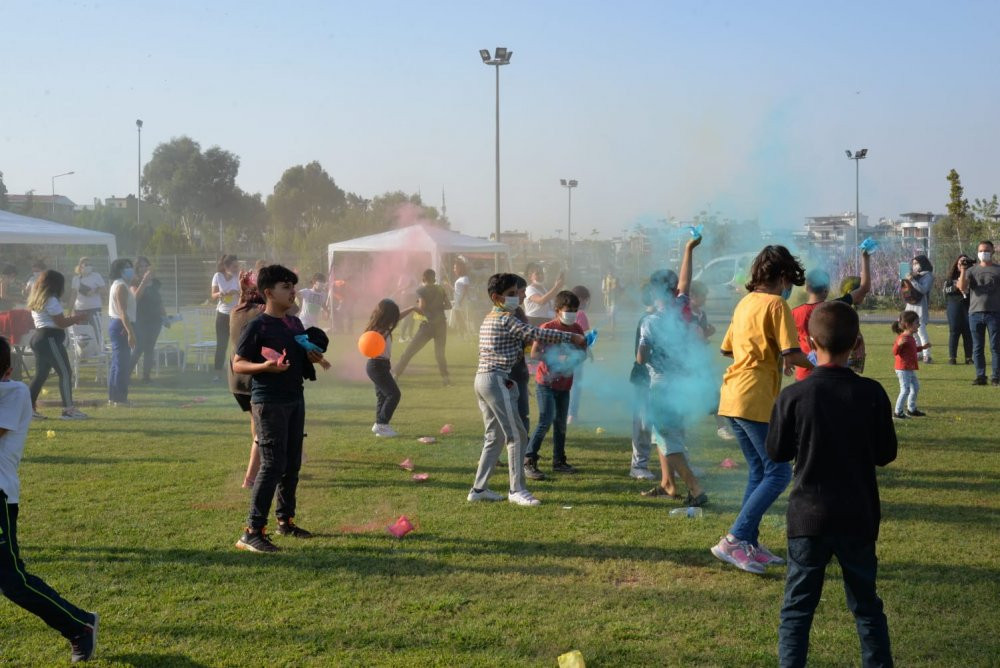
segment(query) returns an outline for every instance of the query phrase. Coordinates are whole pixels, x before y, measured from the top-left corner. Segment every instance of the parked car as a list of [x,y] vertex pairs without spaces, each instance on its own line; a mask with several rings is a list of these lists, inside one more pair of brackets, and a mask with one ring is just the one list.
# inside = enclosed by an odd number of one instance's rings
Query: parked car
[[750,265],[756,253],[741,253],[716,257],[705,264],[699,272],[694,276],[694,280],[704,283],[709,290],[705,309],[710,316],[723,316],[728,320],[737,303],[746,293],[745,284],[748,277]]

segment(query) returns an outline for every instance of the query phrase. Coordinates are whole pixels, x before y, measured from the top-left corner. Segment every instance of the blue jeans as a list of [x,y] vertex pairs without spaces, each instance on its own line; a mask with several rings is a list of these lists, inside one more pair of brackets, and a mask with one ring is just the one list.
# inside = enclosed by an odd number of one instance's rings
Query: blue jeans
[[920,386],[917,378],[917,374],[915,370],[896,370],[896,374],[898,378],[900,387],[900,392],[895,404],[895,411],[898,415],[903,412],[904,408],[913,411],[917,409],[917,398]]
[[964,299],[948,297],[946,301],[949,330],[949,359],[957,359],[958,341],[962,339],[965,359],[972,359],[972,337],[969,322],[968,305]]
[[540,446],[551,426],[553,430],[553,463],[559,463],[565,461],[565,447],[567,420],[570,397],[570,390],[556,390],[541,384],[536,384],[536,397],[539,408],[538,424],[530,439],[524,459],[537,463]]
[[969,318],[969,324],[972,332],[973,348],[973,358],[977,376],[986,376],[985,351],[985,336],[988,328],[989,334],[989,343],[991,352],[992,372],[992,378],[1000,378],[1000,312],[991,311],[970,313]]
[[842,571],[847,604],[854,616],[861,646],[862,665],[868,668],[893,666],[887,622],[883,609],[883,604],[876,592],[877,561],[874,540],[842,536],[811,536],[788,538],[787,573],[785,595],[780,617],[779,636],[779,665],[783,668],[806,666],[807,660],[809,635],[814,613],[821,596],[826,568],[832,556],[836,556]]
[[108,375],[109,400],[115,402],[126,402],[128,398],[128,388],[132,368],[131,361],[131,350],[129,346],[127,332],[121,319],[113,318],[110,322],[109,330],[111,346],[111,357]]
[[748,465],[749,475],[740,511],[729,532],[738,539],[758,546],[759,525],[763,515],[789,484],[792,473],[790,464],[773,462],[766,453],[765,443],[769,427],[768,423],[729,417],[730,429],[737,438]]

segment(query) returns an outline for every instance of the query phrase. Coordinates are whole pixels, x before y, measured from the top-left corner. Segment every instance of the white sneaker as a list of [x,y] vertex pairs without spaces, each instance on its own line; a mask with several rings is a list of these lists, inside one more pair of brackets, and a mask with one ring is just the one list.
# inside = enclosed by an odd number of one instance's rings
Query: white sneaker
[[376,437],[387,438],[391,438],[400,435],[393,429],[388,425],[376,425],[377,428],[374,432]]
[[62,411],[61,419],[66,420],[79,420],[88,419],[89,416],[74,408],[68,408]]
[[377,433],[380,426],[378,423],[374,423],[371,429],[371,433],[375,434]]
[[495,502],[504,500],[504,496],[487,488],[480,491],[470,490],[467,499],[470,502],[485,501]]
[[654,480],[659,478],[656,475],[646,468],[636,468],[634,467],[630,469],[630,477],[639,480]]
[[720,427],[717,431],[717,435],[720,439],[725,440],[734,440],[736,437],[728,428],[724,427]]
[[513,493],[508,496],[508,501],[513,504],[523,506],[538,506],[541,502],[528,491],[522,491]]

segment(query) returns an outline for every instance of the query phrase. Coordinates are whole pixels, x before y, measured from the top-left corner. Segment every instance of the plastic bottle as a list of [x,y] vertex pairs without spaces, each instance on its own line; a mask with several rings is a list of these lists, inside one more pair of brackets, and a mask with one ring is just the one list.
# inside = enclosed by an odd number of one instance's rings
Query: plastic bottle
[[669,515],[672,517],[685,517],[697,519],[701,518],[703,515],[703,509],[700,507],[681,507],[670,510]]

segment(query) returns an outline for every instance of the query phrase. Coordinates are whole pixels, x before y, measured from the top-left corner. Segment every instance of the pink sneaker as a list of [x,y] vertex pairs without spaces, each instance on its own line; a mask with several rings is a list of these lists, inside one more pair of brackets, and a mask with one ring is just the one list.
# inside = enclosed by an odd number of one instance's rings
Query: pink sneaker
[[716,545],[711,548],[712,555],[745,571],[756,574],[763,574],[765,570],[765,565],[755,560],[755,548],[744,541],[731,542],[724,535]]
[[770,552],[764,545],[759,543],[754,552],[755,552],[754,557],[756,562],[766,565],[773,564],[778,565],[786,563],[784,559]]

